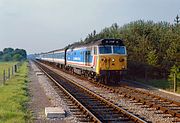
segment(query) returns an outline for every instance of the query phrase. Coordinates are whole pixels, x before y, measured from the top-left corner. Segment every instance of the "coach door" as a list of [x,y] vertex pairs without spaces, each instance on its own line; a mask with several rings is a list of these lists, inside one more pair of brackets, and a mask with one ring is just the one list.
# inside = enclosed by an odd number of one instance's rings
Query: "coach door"
[[90,51],[85,51],[85,65],[89,65],[90,61],[90,55],[91,55]]

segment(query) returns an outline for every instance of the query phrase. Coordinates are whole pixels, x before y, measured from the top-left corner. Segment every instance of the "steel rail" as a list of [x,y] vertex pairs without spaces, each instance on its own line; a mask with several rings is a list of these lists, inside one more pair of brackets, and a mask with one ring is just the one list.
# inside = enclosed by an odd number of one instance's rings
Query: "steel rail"
[[[177,117],[180,118],[180,113],[177,112],[165,107],[158,104],[154,104],[154,103],[144,99],[140,98],[137,97],[127,93],[125,93],[118,89],[118,90],[111,87],[109,87],[105,85],[98,83],[98,84],[94,82],[94,84],[95,84],[108,90],[112,91],[112,92],[120,94],[127,98],[128,98],[138,101],[136,102],[141,102],[142,104],[147,105],[150,107],[155,108],[158,110],[160,110],[167,114],[171,114],[173,117]],[[156,95],[145,92],[144,92],[137,90],[134,89],[126,86],[123,87],[129,90],[137,93],[142,94],[145,96],[150,96],[151,98],[155,98],[159,100],[163,100],[165,103],[166,101],[169,102],[170,104],[174,104],[178,106],[179,107],[180,107],[180,103],[176,101],[174,101],[158,96],[156,96]]]
[[[119,113],[124,114],[126,117],[134,122],[141,123],[145,123],[147,122],[143,120],[136,116],[131,113],[130,113],[116,105],[109,101],[108,101],[102,97],[98,95],[86,88],[81,85],[77,84],[75,81],[71,81],[73,80],[60,76],[64,79],[68,81],[77,86],[77,87],[82,89],[94,97],[95,97],[102,102],[111,107]],[[40,67],[43,72],[52,80],[61,88],[62,88],[63,91],[69,95],[70,95],[70,96],[76,103],[76,104],[80,105],[83,110],[85,110],[85,111],[91,118],[94,122],[99,122],[97,123],[102,122],[85,107],[71,94],[65,89],[64,88],[64,87],[59,84],[52,76],[48,75],[48,73],[47,72],[43,70],[42,66],[41,66],[42,64],[36,61],[36,62],[38,65],[39,67],[39,63],[41,67]]]
[[[164,106],[159,105],[144,99],[136,97],[136,96],[126,93],[122,92],[121,90],[117,90],[109,86],[103,85],[105,84],[97,83],[98,82],[87,80],[89,81],[94,83],[94,84],[104,88],[108,90],[113,91],[115,93],[123,95],[126,99],[127,98],[135,100],[138,102],[142,103],[144,105],[148,105],[149,107],[156,108],[158,110],[160,110],[167,114],[169,114],[173,116],[173,117],[177,117],[180,118],[180,113],[177,111],[172,110]],[[132,88],[125,86],[123,87],[129,90],[133,91],[137,93],[142,94],[146,96],[149,96],[151,98],[155,98],[160,100],[164,100],[162,101],[167,102],[165,101],[169,102],[170,104],[174,104],[178,106],[179,107],[180,107],[180,103],[176,101],[174,101],[152,94],[138,90],[136,90]],[[84,78],[80,77],[82,76],[76,76],[82,79],[86,79],[86,80],[88,79]],[[68,72],[64,71],[62,71],[67,73],[69,74]]]
[[61,89],[65,94],[71,98],[71,100],[73,100],[76,105],[87,115],[92,118],[89,118],[96,123],[101,123],[101,121],[95,116],[85,107],[75,98],[73,98],[75,97],[71,95],[73,94],[71,94],[65,89],[64,88],[63,86],[62,86],[52,77],[36,62],[38,61],[35,61],[36,65],[38,65],[38,68],[42,69],[40,70],[44,72],[42,73],[45,73],[46,76],[54,82],[57,86],[61,88]]

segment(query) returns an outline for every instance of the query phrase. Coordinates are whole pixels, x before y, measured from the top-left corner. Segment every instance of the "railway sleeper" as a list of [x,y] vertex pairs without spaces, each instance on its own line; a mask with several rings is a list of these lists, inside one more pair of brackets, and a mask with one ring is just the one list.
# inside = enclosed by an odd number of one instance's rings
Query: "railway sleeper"
[[[112,109],[101,109],[97,108],[92,110],[99,111],[103,111],[103,113],[109,113],[115,111]],[[118,115],[120,114],[118,113],[117,113]]]
[[102,107],[102,106],[106,108],[111,108],[109,107],[108,107],[102,103],[100,103],[100,102],[95,104],[94,102],[89,103],[91,102],[86,103],[87,106],[94,108]]
[[108,122],[106,123],[110,122],[114,122],[113,121],[117,123],[118,122],[127,121],[131,121],[127,118],[121,117],[101,117],[103,123],[104,122]]
[[95,114],[97,114],[97,116],[103,117],[103,118],[107,117],[105,118],[118,117],[123,117],[123,114],[117,113],[112,112],[114,113],[111,112],[103,112],[105,111],[101,112],[99,112],[98,111],[98,115],[96,109],[95,111],[93,110],[92,112]]
[[[176,110],[178,113],[180,113],[180,107],[177,108],[177,107],[174,107],[174,106],[170,107],[171,108],[171,110]],[[179,109],[178,109],[179,108]]]
[[[108,122],[113,122],[114,121],[115,123],[117,123],[117,122],[126,122],[127,123],[129,121],[129,122],[132,122],[132,121],[130,121],[128,118],[121,118],[120,116],[119,118],[105,119],[103,120],[104,121],[108,123]],[[107,121],[109,121],[107,122]]]
[[90,119],[82,118],[78,120],[79,122],[80,123],[95,123]]
[[77,97],[77,99],[84,100],[97,101],[97,99],[96,99],[92,97],[93,98],[85,97]]
[[138,90],[134,90],[134,89],[130,87],[126,87],[126,88],[135,92],[140,93],[144,95],[149,96],[152,98],[155,98],[159,100],[163,100],[165,102],[169,102],[171,104],[175,104],[179,106],[180,106],[180,102],[173,101],[159,96],[152,94],[151,94],[147,92],[143,92]]
[[69,109],[77,109],[79,107],[77,106],[73,104],[74,105],[67,105],[71,108]]
[[88,116],[79,115],[75,117],[78,118],[79,123],[80,122],[89,122],[87,123],[92,122],[92,119],[87,117]]
[[132,95],[125,94],[124,97],[126,97],[130,98],[134,100],[138,100],[137,101],[142,103],[143,104],[147,105],[151,108],[152,106],[152,108],[156,108],[157,110],[161,110],[165,113],[168,113],[175,117],[176,117],[180,118],[180,113],[170,110],[169,109],[158,105],[159,104],[155,104],[151,103],[154,101],[150,102],[148,102],[142,99],[136,97],[130,96]]
[[167,114],[170,114],[174,117],[176,117],[180,118],[180,113],[176,112],[164,107],[157,105],[154,104],[153,106],[153,103],[151,107],[156,108],[158,110],[160,110]]
[[72,112],[73,115],[82,116],[86,117],[88,115],[83,114],[83,112],[79,111],[81,112]]
[[80,112],[81,110],[77,108],[78,109],[70,109],[70,112]]
[[104,109],[115,110],[115,108],[107,106],[103,105],[105,106],[101,105],[97,106],[99,105],[92,105],[91,107],[95,109]]
[[81,102],[84,102],[89,104],[89,105],[94,104],[98,105],[96,104],[101,105],[103,104],[96,99],[87,99],[85,100],[81,100]]
[[180,105],[180,103],[178,102],[173,101],[160,97],[156,95],[151,94],[147,92],[143,92],[138,90],[135,90],[130,87],[124,86],[124,87],[132,92],[136,92],[138,95],[139,93],[144,95],[149,96],[152,98],[156,98],[158,100],[162,100],[167,102],[167,101],[171,103],[173,103],[179,105]]

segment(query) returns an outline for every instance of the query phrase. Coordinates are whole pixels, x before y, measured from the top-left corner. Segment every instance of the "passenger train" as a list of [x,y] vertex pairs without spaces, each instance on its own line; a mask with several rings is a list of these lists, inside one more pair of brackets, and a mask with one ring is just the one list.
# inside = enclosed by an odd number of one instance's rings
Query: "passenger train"
[[53,64],[62,69],[64,69],[72,72],[95,80],[102,83],[106,84],[119,82],[122,76],[125,72],[127,68],[127,53],[126,48],[121,39],[101,39],[91,43],[77,46],[73,45],[67,48],[39,54],[39,55],[35,58],[41,61],[46,62]]

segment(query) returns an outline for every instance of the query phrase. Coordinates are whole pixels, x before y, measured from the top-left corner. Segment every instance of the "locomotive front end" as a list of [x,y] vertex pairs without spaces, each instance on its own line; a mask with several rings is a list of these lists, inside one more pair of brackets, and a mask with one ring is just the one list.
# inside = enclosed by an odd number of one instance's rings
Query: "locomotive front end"
[[102,83],[103,81],[106,84],[114,82],[113,83],[119,82],[123,75],[127,69],[127,53],[126,48],[123,44],[121,40],[109,40],[107,41],[101,45],[98,46],[98,60],[96,69],[96,73],[100,76]]

